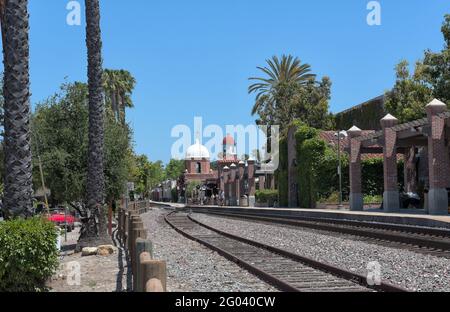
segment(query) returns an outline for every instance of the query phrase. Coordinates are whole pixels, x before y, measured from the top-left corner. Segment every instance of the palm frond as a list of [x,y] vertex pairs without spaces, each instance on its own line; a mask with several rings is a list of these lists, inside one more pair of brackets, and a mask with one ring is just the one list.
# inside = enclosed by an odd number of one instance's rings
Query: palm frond
[[252,77],[248,79],[255,82],[248,87],[248,94],[256,93],[255,104],[252,110],[252,115],[256,114],[263,105],[276,106],[275,100],[278,91],[277,90],[280,85],[294,83],[300,85],[305,85],[310,81],[316,79],[316,75],[311,73],[311,66],[308,64],[302,64],[300,59],[291,55],[282,55],[280,59],[278,56],[274,55],[270,59],[266,59],[267,66],[263,67],[256,67],[265,75],[262,77]]

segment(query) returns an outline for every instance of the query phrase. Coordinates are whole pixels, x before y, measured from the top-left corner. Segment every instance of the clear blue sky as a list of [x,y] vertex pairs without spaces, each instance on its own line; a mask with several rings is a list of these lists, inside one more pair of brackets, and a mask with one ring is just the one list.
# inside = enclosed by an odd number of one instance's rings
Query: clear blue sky
[[[256,66],[264,65],[265,59],[275,54],[290,53],[311,65],[315,74],[329,76],[333,83],[331,108],[334,113],[381,94],[394,83],[394,65],[403,58],[413,62],[422,56],[425,49],[440,50],[443,45],[440,29],[445,13],[450,13],[450,2],[446,0],[381,0],[382,12],[382,26],[369,27],[366,22],[368,0],[333,1],[329,0],[192,0],[128,0],[101,0],[104,64],[108,68],[122,68],[130,70],[138,82],[134,97],[136,108],[128,112],[128,118],[134,129],[136,152],[147,154],[151,160],[169,160],[171,144],[175,141],[170,136],[171,128],[177,124],[193,125],[193,116],[203,116],[205,124],[251,124],[254,119],[249,115],[254,97],[247,94],[248,77],[257,74]],[[30,0],[31,32],[31,68],[33,105],[54,93],[67,76],[69,81],[86,79],[86,53],[84,39],[84,15],[81,26],[67,26],[66,21],[66,0]]]

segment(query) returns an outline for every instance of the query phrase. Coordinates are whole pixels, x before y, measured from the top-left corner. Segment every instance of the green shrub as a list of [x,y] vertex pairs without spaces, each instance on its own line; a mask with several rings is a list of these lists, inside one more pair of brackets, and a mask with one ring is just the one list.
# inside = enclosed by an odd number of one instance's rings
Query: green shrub
[[[338,203],[339,199],[339,177],[337,168],[339,161],[338,162],[337,148],[331,147],[327,145],[318,165],[317,184],[318,193],[319,198],[326,199],[330,203]],[[348,158],[347,154],[343,153],[341,154],[342,174],[342,183],[343,201],[349,198],[349,173]],[[332,201],[334,197],[335,201]]]
[[383,201],[383,196],[381,195],[377,195],[373,196],[369,195],[365,195],[367,196],[364,196],[364,204],[381,204]]
[[56,245],[57,235],[57,230],[53,224],[40,218],[34,218],[25,220],[19,219],[0,223],[0,292],[34,292],[45,291],[45,283],[52,275],[55,271],[58,265],[58,251]]
[[256,191],[255,198],[256,196],[256,201],[261,204],[266,203],[268,203],[270,207],[271,206],[278,200],[278,191],[276,190],[258,190],[260,191]]
[[339,201],[339,192],[332,192],[330,196],[326,197],[320,197],[319,201],[317,202],[322,203],[338,203]]

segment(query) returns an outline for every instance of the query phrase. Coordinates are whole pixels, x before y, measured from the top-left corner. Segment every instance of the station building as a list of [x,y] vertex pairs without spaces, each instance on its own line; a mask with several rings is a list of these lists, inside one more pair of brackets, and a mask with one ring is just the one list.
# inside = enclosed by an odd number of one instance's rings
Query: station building
[[222,204],[232,206],[253,206],[255,203],[255,195],[256,189],[261,189],[274,188],[275,186],[273,173],[263,173],[258,170],[259,167],[256,161],[251,159],[245,160],[238,157],[235,139],[229,134],[223,140],[223,147],[220,159],[214,162],[214,170],[211,160],[211,156],[207,148],[197,139],[195,143],[187,149],[185,160],[185,172],[182,178],[184,184],[178,186],[181,201],[186,201],[186,195],[190,196],[193,194],[186,194],[186,186],[193,182],[200,185],[194,200],[201,201],[197,204]]

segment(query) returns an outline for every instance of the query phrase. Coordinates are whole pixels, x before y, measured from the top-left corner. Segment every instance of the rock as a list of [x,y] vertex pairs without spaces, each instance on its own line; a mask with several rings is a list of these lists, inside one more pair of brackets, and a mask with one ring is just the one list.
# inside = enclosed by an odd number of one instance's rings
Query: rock
[[82,257],[91,256],[96,255],[98,250],[98,248],[94,247],[86,247],[82,249]]
[[108,256],[114,253],[116,249],[113,245],[102,245],[97,248],[97,255],[104,256]]

